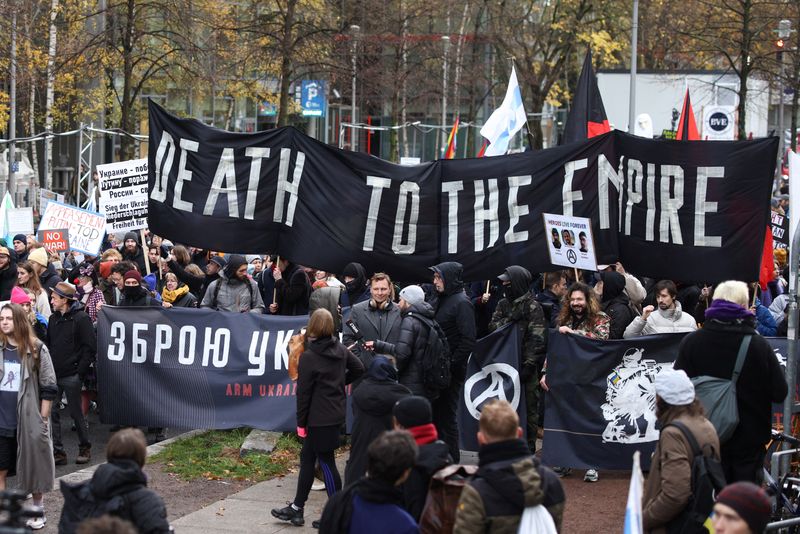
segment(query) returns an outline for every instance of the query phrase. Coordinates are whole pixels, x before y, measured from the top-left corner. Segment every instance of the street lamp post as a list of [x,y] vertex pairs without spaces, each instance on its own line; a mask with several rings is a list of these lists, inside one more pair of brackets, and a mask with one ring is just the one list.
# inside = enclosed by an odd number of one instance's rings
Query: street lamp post
[[633,6],[632,21],[631,50],[631,61],[629,99],[629,114],[628,133],[633,133],[634,129],[636,98],[637,55],[638,41],[638,0],[634,0]]
[[353,125],[351,128],[351,150],[356,151],[357,149],[357,131],[355,125],[357,123],[356,108],[356,98],[357,52],[358,37],[360,32],[360,26],[351,24],[350,29],[352,36],[352,84],[351,117],[351,121]]
[[785,148],[784,106],[784,81],[785,71],[783,57],[783,45],[791,34],[791,20],[784,19],[779,22],[777,33],[778,33],[778,46],[777,57],[779,65],[779,98],[778,121],[779,138],[778,167],[778,183],[780,183],[781,175],[781,163]]
[[[448,134],[445,127],[446,123],[447,107],[448,77],[448,56],[450,41],[450,37],[444,34],[441,38],[444,47],[443,58],[443,81],[442,104],[442,115],[441,119],[442,131],[442,147],[446,147]],[[441,156],[442,148],[439,151]]]

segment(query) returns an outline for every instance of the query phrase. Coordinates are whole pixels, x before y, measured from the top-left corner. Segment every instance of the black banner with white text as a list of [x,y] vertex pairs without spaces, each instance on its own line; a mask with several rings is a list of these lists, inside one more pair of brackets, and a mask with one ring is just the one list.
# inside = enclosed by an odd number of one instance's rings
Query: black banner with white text
[[534,152],[477,159],[442,160],[415,166],[400,166],[365,154],[345,151],[321,143],[289,127],[254,134],[228,133],[191,120],[174,117],[150,102],[149,199],[149,226],[155,233],[181,243],[210,249],[248,253],[274,252],[297,263],[339,273],[348,262],[361,262],[370,273],[384,269],[401,281],[428,279],[427,267],[446,260],[463,263],[467,281],[493,278],[510,264],[521,264],[534,272],[551,271],[542,216],[543,212],[591,218],[598,263],[622,262],[629,271],[646,276],[687,281],[756,280],[768,213],[777,138],[731,142],[678,142],[644,139],[615,131],[583,142]]

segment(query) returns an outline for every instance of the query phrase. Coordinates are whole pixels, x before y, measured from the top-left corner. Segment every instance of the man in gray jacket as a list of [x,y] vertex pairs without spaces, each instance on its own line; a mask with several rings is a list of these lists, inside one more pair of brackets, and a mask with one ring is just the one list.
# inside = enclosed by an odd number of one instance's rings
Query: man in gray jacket
[[636,317],[626,328],[623,337],[627,339],[644,335],[650,335],[666,333],[683,333],[698,329],[694,318],[691,314],[682,312],[681,304],[677,299],[677,287],[671,280],[661,280],[655,286],[655,292],[658,309],[651,305],[644,308],[641,316]]
[[[402,319],[399,307],[393,302],[394,290],[390,277],[384,273],[375,273],[370,280],[370,299],[351,306],[350,318],[361,334],[363,342],[372,341],[383,341],[388,343],[395,344],[399,337]],[[357,337],[351,329],[346,326],[343,329],[343,342],[363,363],[368,370],[375,353],[366,349],[357,342]]]
[[264,304],[256,283],[247,276],[247,261],[242,255],[231,255],[220,277],[209,285],[202,300],[201,307],[225,311],[243,313],[247,312],[256,313],[264,313]]

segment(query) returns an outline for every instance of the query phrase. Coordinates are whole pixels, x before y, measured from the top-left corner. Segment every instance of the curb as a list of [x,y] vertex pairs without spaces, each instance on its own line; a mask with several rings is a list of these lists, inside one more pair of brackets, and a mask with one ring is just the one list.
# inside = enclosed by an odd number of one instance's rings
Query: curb
[[[190,438],[209,431],[202,429],[189,431],[174,437],[148,446],[146,455],[148,458],[162,451],[167,446],[178,441]],[[97,467],[106,462],[101,462],[90,467],[73,472],[55,479],[56,487],[62,480],[71,484],[79,483],[91,479]]]

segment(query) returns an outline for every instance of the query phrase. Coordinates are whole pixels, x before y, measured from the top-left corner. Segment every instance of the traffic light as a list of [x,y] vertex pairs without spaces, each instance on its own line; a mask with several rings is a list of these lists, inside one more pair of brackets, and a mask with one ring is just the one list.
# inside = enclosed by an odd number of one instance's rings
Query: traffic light
[[784,38],[779,38],[775,41],[776,57],[777,62],[782,62],[782,58],[784,49],[786,44]]

